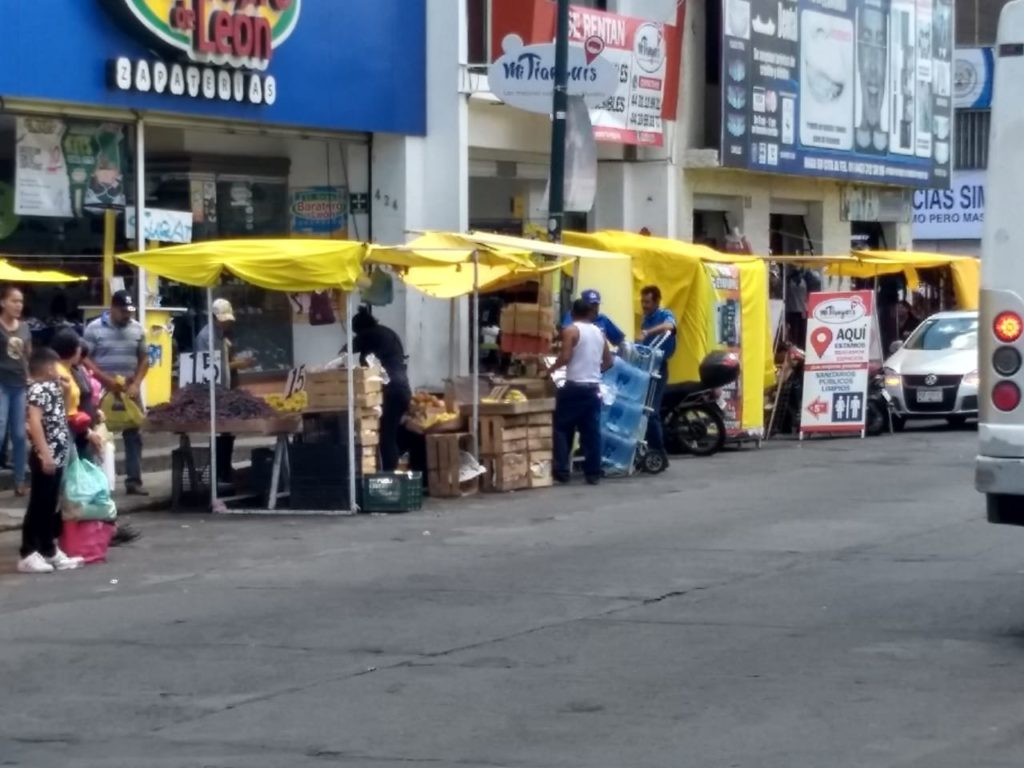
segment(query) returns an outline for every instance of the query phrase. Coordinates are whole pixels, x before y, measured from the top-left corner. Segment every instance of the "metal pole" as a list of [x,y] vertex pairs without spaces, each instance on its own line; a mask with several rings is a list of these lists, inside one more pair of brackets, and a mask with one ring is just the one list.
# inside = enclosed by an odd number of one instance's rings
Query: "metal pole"
[[[139,118],[136,123],[135,204],[136,225],[135,230],[136,250],[142,252],[146,250],[144,219],[145,205],[145,124],[143,119]],[[138,287],[137,316],[138,321],[145,330],[147,298],[147,277],[145,269],[139,268],[137,273]]]
[[359,509],[356,497],[355,426],[354,399],[354,366],[358,361],[358,356],[353,352],[354,342],[352,329],[354,290],[346,295],[346,336],[348,355],[346,370],[347,386],[348,468],[349,505],[351,513],[358,513]]
[[480,398],[479,384],[480,374],[479,345],[479,336],[480,332],[479,319],[479,258],[478,251],[474,248],[473,253],[474,285],[473,296],[473,305],[470,309],[472,314],[472,333],[471,344],[472,376],[473,408],[471,427],[474,457],[479,459],[479,440]]
[[569,0],[558,0],[555,48],[555,77],[553,93],[552,134],[550,169],[548,232],[549,240],[553,242],[561,242],[563,229],[564,217],[565,147],[567,125],[568,87]]
[[[217,504],[217,493],[218,487],[216,439],[217,435],[216,422],[216,376],[209,376],[210,422],[210,458],[211,508]],[[207,287],[206,291],[208,324],[214,323],[212,307],[212,287]],[[212,366],[215,352],[212,342],[214,338],[214,330],[211,326],[210,331],[211,344],[209,351]],[[221,360],[221,366],[227,365],[227,360]]]

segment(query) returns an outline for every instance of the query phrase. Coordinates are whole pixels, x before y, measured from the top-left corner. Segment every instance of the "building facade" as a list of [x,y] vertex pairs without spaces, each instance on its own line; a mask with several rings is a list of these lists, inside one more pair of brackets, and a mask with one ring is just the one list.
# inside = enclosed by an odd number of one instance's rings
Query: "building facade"
[[[870,0],[776,0],[594,1],[574,4],[572,28],[575,42],[592,35],[604,36],[604,56],[610,51],[634,87],[626,90],[625,131],[607,132],[614,101],[590,112],[598,139],[597,193],[592,209],[568,222],[577,228],[619,228],[780,255],[845,253],[856,247],[908,248],[913,190],[945,187],[950,183],[953,6],[947,2],[877,4]],[[471,56],[462,85],[469,96],[470,223],[508,229],[543,226],[550,135],[547,118],[498,104],[488,90],[485,65],[495,59],[510,32],[531,43],[552,39],[554,4],[551,0],[470,0],[468,19]],[[647,120],[651,79],[644,71],[639,30],[654,31],[665,67],[655,78],[654,94],[661,109],[647,130],[629,131],[631,119]]]
[[[447,40],[463,13],[438,14],[427,0],[379,0],[373,3],[329,3],[307,0],[52,0],[46,3],[16,3],[6,13],[5,65],[0,74],[0,252],[27,266],[58,266],[91,278],[84,284],[31,296],[31,310],[41,318],[57,307],[100,303],[104,290],[101,253],[134,249],[140,232],[151,246],[230,237],[316,236],[397,242],[416,227],[464,228],[466,198],[458,145],[445,137],[459,136],[458,59],[427,58],[428,36]],[[240,285],[224,285],[220,290],[243,314],[237,327],[243,345],[256,350],[260,369],[267,374],[336,356],[343,339],[336,312],[319,297],[276,295]],[[448,318],[448,307],[399,290],[396,302],[382,313],[407,339]],[[162,284],[157,291],[134,285],[130,269],[118,273],[148,301],[185,307],[175,326],[183,348],[204,319],[201,304],[187,289]],[[429,381],[448,369],[443,355],[413,348],[413,369]],[[427,105],[428,82],[435,81],[430,90],[440,96]]]

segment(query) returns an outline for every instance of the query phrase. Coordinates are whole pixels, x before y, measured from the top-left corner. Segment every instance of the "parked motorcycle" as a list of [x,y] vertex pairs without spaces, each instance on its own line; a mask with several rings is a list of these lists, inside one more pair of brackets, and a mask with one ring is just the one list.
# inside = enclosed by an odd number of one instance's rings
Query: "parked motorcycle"
[[885,385],[885,377],[883,369],[869,371],[868,401],[866,414],[865,433],[869,436],[878,436],[893,430],[895,423],[895,405]]
[[720,404],[722,388],[736,381],[741,373],[737,354],[725,352],[713,352],[702,361],[699,369],[701,380],[667,385],[662,399],[661,414],[667,450],[671,453],[690,453],[697,456],[710,456],[721,450],[727,438],[725,420]]

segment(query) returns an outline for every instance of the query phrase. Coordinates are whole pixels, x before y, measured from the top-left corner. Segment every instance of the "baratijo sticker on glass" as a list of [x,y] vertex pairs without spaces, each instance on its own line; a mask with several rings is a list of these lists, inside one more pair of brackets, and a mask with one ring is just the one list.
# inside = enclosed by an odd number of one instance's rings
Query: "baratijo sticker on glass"
[[169,60],[131,60],[122,56],[111,63],[110,79],[116,89],[224,101],[247,102],[253,104],[273,104],[277,97],[277,83],[272,74],[265,74],[271,67],[275,52],[285,43],[295,29],[301,17],[302,0],[106,0],[107,4],[147,32],[151,37],[179,55],[183,54],[192,64]]

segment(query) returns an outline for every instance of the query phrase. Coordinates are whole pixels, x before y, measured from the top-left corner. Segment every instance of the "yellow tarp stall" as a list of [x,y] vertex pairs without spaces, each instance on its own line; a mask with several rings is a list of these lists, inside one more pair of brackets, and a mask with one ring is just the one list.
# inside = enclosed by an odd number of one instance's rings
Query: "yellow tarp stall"
[[[657,285],[663,294],[663,306],[673,311],[677,319],[677,350],[670,363],[669,382],[698,380],[700,361],[712,350],[715,301],[714,290],[704,264],[733,264],[739,269],[741,301],[741,364],[743,375],[741,428],[746,431],[763,430],[764,388],[775,384],[775,371],[771,353],[772,345],[769,328],[767,265],[760,258],[721,253],[705,246],[624,232],[604,231],[595,233],[567,233],[565,239],[569,244],[627,254],[632,258],[632,284],[629,289],[638,308],[640,290],[647,285]],[[629,327],[638,332],[640,317],[637,312]]]
[[25,269],[15,266],[5,259],[0,259],[0,282],[15,283],[21,284],[26,283],[49,283],[58,284],[85,281],[86,277],[70,275],[62,272],[51,270],[37,270]]
[[118,256],[122,261],[154,273],[168,280],[199,287],[214,287],[226,273],[252,284],[270,290],[286,292],[307,292],[332,289],[350,291],[355,287],[361,274],[367,246],[357,242],[334,240],[296,239],[248,239],[212,241],[164,248]]
[[978,309],[980,284],[980,261],[975,257],[947,254],[905,251],[857,251],[848,256],[840,257],[823,257],[794,260],[802,265],[823,267],[829,276],[869,279],[888,275],[903,274],[909,288],[913,291],[919,284],[918,269],[947,267],[951,270],[954,287],[954,293],[958,308],[966,310]]

